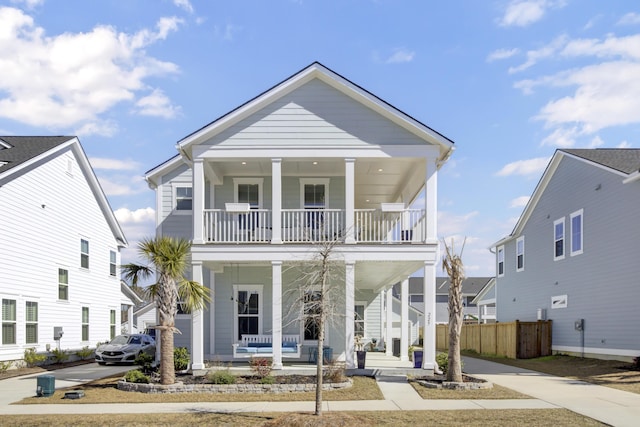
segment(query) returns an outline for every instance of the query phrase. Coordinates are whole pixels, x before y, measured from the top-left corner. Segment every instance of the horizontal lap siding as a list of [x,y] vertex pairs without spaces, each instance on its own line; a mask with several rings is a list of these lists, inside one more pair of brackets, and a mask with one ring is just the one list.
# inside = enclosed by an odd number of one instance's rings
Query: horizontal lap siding
[[[522,234],[525,238],[525,272],[515,272],[515,239],[505,246],[505,277],[497,278],[498,320],[507,321],[518,319],[524,321],[536,320],[537,308],[546,309],[547,318],[553,320],[553,346],[581,347],[581,334],[573,328],[576,319],[585,319],[584,344],[586,348],[635,350],[640,351],[640,338],[631,320],[635,317],[637,302],[640,297],[640,265],[637,261],[637,243],[640,238],[637,215],[640,204],[640,183],[621,184],[624,177],[571,158],[564,158],[561,162],[525,227]],[[570,257],[570,214],[583,208],[583,254]],[[553,222],[565,216],[565,260],[553,261]],[[551,296],[568,295],[568,308],[551,309]]]
[[340,92],[319,81],[312,81],[229,128],[212,139],[209,143],[225,145],[264,144],[294,145],[298,146],[305,145],[315,146],[320,142],[339,145],[368,144],[424,144],[420,139]]
[[179,237],[191,239],[193,223],[191,213],[176,213],[173,191],[174,185],[192,185],[192,170],[185,165],[181,165],[163,177],[163,182],[157,191],[160,193],[161,201],[161,211],[157,216],[159,219],[163,235],[173,237]]
[[[0,268],[1,298],[17,299],[17,346],[0,346],[0,360],[22,358],[24,348],[35,346],[25,344],[24,317],[24,301],[38,301],[38,350],[43,351],[47,343],[54,347],[58,344],[53,339],[53,326],[62,326],[65,334],[60,342],[62,349],[77,349],[86,345],[92,346],[109,338],[110,310],[116,310],[118,332],[120,321],[120,284],[118,278],[109,275],[109,250],[118,251],[117,244],[100,208],[70,149],[45,163],[0,187],[0,199],[2,203],[0,210]],[[69,276],[69,301],[58,301],[58,268],[67,269]],[[81,310],[83,306],[89,307],[90,321],[89,342],[81,342]],[[80,238],[89,240],[90,269],[80,269]],[[67,159],[73,159],[73,175],[67,174]]]

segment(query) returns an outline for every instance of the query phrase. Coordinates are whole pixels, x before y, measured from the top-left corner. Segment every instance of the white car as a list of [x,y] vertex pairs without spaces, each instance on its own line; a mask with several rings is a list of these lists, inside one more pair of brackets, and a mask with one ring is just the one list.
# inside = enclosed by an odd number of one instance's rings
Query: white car
[[124,334],[115,337],[108,343],[98,346],[95,353],[95,360],[98,364],[103,365],[107,363],[134,363],[137,356],[142,353],[146,353],[155,358],[155,352],[156,346],[155,341],[151,336],[144,334]]

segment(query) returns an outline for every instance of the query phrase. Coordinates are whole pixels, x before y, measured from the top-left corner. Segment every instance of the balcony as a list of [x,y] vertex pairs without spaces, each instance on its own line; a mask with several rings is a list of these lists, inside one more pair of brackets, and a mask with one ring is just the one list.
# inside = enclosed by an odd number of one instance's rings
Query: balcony
[[[344,244],[349,234],[353,234],[354,243],[373,244],[408,243],[426,243],[425,211],[421,209],[405,209],[393,212],[376,209],[355,209],[353,232],[349,233],[346,224],[347,211],[339,209],[282,209],[281,214],[281,227],[280,234],[282,242],[288,244],[336,241]],[[273,214],[271,210],[257,209],[246,212],[232,212],[220,209],[204,209],[203,231],[205,243],[220,244],[238,243],[257,244],[271,244],[273,233]]]

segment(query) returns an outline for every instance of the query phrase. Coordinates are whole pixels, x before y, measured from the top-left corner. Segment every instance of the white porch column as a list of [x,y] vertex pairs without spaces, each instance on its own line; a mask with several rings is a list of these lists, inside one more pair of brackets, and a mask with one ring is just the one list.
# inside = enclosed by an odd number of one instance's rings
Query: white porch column
[[436,369],[435,358],[436,354],[435,350],[436,344],[436,329],[435,325],[436,299],[435,295],[436,291],[436,270],[435,265],[425,263],[424,270],[423,288],[424,302],[424,316],[423,339],[423,369]]
[[211,300],[209,304],[209,355],[216,355],[215,336],[216,336],[215,329],[215,297],[216,293],[215,284],[215,268],[213,269],[210,268],[210,283],[209,287]]
[[[133,305],[128,305],[127,312],[127,316],[128,322],[127,320],[128,328],[128,333],[133,333],[133,324],[134,320],[133,311]],[[143,331],[138,331],[139,334]]]
[[356,244],[355,235],[355,215],[354,211],[355,207],[355,159],[347,158],[345,161],[345,228],[346,234],[345,239],[345,243],[350,244]]
[[283,365],[282,364],[282,261],[272,261],[272,333],[273,369],[282,369]]
[[282,208],[282,178],[281,171],[282,159],[278,158],[273,158],[272,161],[272,230],[271,244],[282,244],[282,216],[281,212]]
[[355,368],[356,366],[354,356],[355,349],[354,345],[355,305],[355,264],[352,260],[345,263],[345,364],[346,368]]
[[426,218],[425,223],[426,227],[426,239],[429,241],[437,241],[437,167],[435,159],[426,158],[426,165],[425,190],[425,208]]
[[386,297],[386,322],[385,320],[386,328],[385,334],[386,336],[385,340],[386,344],[386,355],[392,356],[393,351],[392,345],[393,325],[393,299],[392,288],[390,288],[385,291]]
[[204,244],[204,229],[203,231],[204,217],[205,185],[204,184],[204,161],[200,157],[193,160],[192,175],[192,208],[193,230],[193,244]]
[[408,297],[409,279],[406,279],[401,282],[401,326],[400,349],[400,361],[408,361],[409,359],[408,355],[409,341],[409,332],[408,328],[409,322],[409,308]]
[[[192,370],[205,369],[204,360],[204,348],[203,344],[204,340],[204,314],[202,309],[192,313],[192,334],[191,338],[192,342],[191,348]],[[203,266],[201,262],[193,262],[192,265],[193,272],[192,274],[193,280],[199,283],[203,284]]]

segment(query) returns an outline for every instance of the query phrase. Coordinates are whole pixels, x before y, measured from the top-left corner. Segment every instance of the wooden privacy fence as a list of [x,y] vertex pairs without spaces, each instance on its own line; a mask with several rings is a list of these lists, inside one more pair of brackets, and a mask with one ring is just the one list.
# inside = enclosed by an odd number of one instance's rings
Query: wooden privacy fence
[[[552,320],[532,322],[522,322],[518,321],[505,323],[481,324],[463,324],[460,340],[462,350],[473,350],[480,353],[523,359],[532,358],[551,355],[552,335]],[[440,350],[448,350],[448,325],[436,325],[436,348]]]

